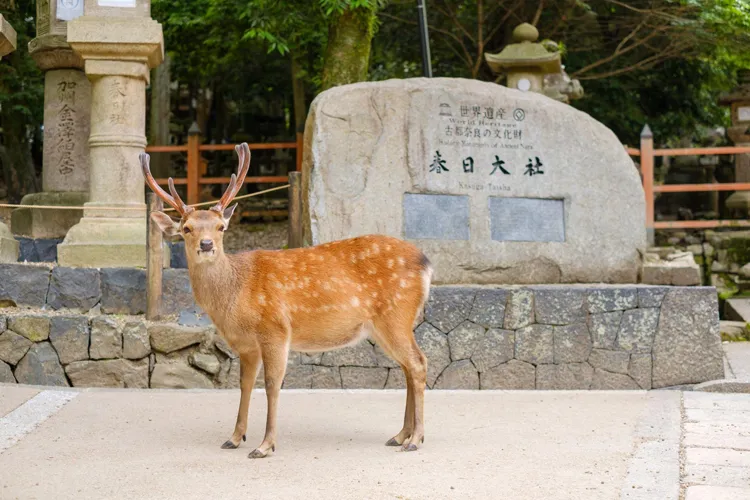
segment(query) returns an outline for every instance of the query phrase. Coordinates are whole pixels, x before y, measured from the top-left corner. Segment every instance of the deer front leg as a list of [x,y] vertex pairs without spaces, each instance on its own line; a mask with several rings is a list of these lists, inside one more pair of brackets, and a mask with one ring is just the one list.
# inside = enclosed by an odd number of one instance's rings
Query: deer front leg
[[235,429],[232,437],[221,446],[222,449],[236,449],[240,444],[241,440],[246,440],[246,433],[248,418],[248,412],[251,395],[257,375],[261,359],[260,351],[257,349],[248,353],[244,353],[240,355],[240,380],[241,396]]
[[288,347],[285,343],[278,345],[270,345],[263,346],[262,355],[264,368],[265,386],[267,398],[267,416],[265,436],[261,444],[247,456],[250,458],[265,458],[271,451],[275,451],[277,407],[279,393],[284,379],[288,356]]

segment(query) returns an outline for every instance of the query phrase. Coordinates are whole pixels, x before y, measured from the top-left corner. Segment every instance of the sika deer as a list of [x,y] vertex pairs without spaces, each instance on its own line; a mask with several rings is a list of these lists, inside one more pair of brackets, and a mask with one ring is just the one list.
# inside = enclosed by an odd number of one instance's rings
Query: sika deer
[[141,154],[140,159],[146,181],[152,190],[179,213],[181,220],[174,220],[162,212],[152,213],[152,219],[166,235],[181,235],[184,240],[191,284],[196,301],[209,315],[220,334],[239,356],[241,364],[241,396],[235,430],[221,448],[237,448],[245,438],[250,397],[259,368],[263,363],[268,404],[265,436],[259,446],[249,454],[249,458],[262,458],[275,451],[277,402],[284,377],[289,351],[318,352],[350,346],[369,336],[403,368],[407,386],[407,397],[403,429],[385,445],[400,446],[406,451],[415,451],[425,435],[423,406],[428,361],[414,339],[412,328],[428,297],[432,271],[429,261],[421,251],[409,243],[386,236],[363,236],[307,248],[270,251],[258,250],[230,255],[224,254],[222,236],[237,205],[228,206],[243,184],[250,162],[250,149],[244,143],[236,148],[239,159],[239,175],[232,175],[228,188],[217,204],[208,210],[197,210],[184,204],[175,190],[172,178],[168,183],[171,196],[158,186],[150,172],[148,154]]

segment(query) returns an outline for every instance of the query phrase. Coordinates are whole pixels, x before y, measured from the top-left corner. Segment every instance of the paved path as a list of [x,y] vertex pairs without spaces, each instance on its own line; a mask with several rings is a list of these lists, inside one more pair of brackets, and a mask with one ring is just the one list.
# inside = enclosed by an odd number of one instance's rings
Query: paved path
[[245,456],[262,438],[265,408],[264,392],[257,390],[252,401],[248,441],[235,451],[218,448],[232,430],[239,391],[89,390],[55,390],[0,385],[0,498],[153,499],[223,498],[284,499],[436,499],[449,498],[504,499],[750,500],[750,396],[670,391],[641,392],[546,391],[429,391],[426,398],[427,440],[420,452],[404,453],[382,445],[401,425],[404,394],[399,391],[283,391],[280,407],[280,434],[276,453],[270,458],[252,461]]

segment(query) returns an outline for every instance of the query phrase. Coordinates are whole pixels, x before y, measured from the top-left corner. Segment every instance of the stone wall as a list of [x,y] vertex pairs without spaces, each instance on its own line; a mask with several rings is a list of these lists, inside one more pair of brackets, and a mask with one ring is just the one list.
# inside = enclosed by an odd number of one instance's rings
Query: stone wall
[[[578,286],[557,285],[524,287],[434,287],[421,323],[415,329],[416,340],[428,357],[428,386],[433,389],[649,389],[722,379],[723,373],[716,290],[710,287]],[[175,388],[229,388],[239,386],[239,361],[193,302],[186,270],[165,270],[164,281],[165,322],[147,322],[141,314],[145,308],[145,273],[136,269],[77,269],[14,265],[0,265],[0,304],[13,307],[0,308],[0,382],[52,385]],[[404,388],[402,370],[368,340],[357,346],[315,355],[291,353],[284,388]]]

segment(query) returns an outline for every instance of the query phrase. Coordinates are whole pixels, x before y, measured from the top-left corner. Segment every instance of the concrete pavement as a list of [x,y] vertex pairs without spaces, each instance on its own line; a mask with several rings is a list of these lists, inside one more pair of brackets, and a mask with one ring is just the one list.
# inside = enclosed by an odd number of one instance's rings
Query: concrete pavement
[[0,385],[0,499],[90,498],[174,498],[437,499],[446,498],[509,499],[656,499],[663,500],[750,499],[750,396],[670,391],[428,391],[426,398],[427,428],[426,442],[418,453],[403,453],[382,444],[401,427],[404,391],[283,391],[280,406],[278,447],[274,456],[256,461],[246,456],[261,440],[265,422],[265,394],[256,390],[251,405],[248,441],[235,451],[218,448],[233,430],[239,391],[95,390],[61,390]]

